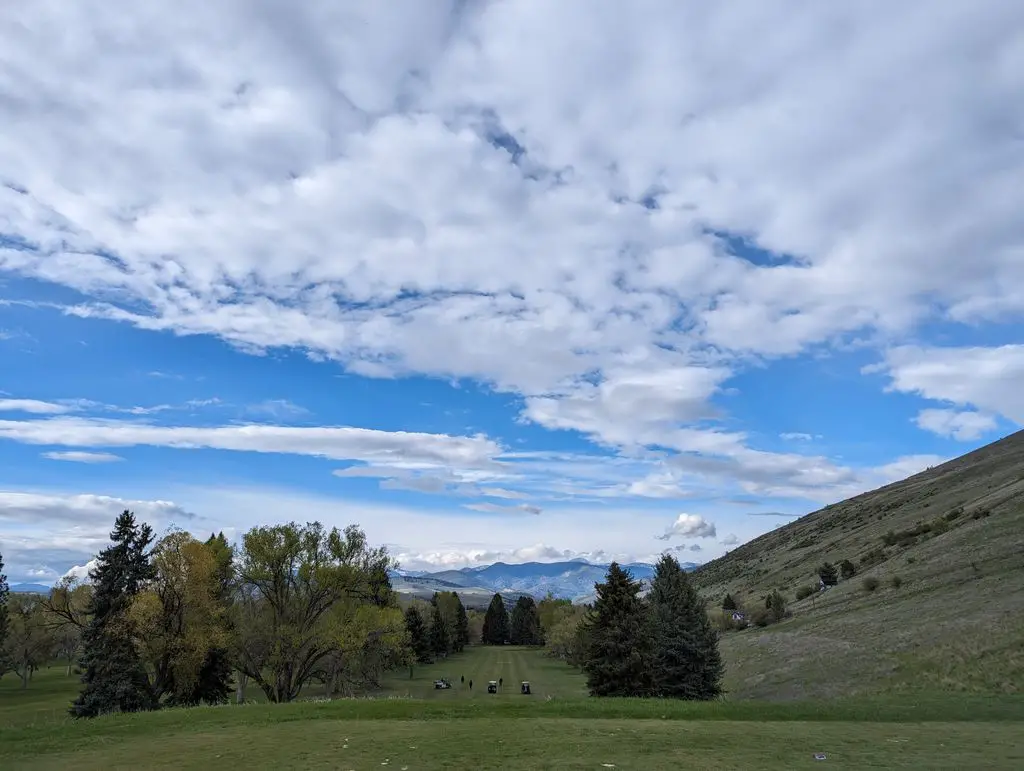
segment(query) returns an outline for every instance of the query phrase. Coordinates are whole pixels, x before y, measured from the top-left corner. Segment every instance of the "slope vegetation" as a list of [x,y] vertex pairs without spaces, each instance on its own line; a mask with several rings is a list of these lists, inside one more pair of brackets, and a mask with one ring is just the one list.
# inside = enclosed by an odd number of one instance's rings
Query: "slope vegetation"
[[[1024,683],[1024,655],[1019,641],[1024,639],[1024,431],[904,480],[826,507],[756,539],[695,571],[695,581],[715,607],[727,591],[753,610],[769,591],[781,591],[793,616],[776,625],[725,634],[722,648],[728,667],[727,684],[734,697],[795,698],[920,688],[988,693],[1016,693]],[[849,559],[858,573],[826,591],[795,601],[797,588],[818,585],[817,567],[826,561],[836,564]]]

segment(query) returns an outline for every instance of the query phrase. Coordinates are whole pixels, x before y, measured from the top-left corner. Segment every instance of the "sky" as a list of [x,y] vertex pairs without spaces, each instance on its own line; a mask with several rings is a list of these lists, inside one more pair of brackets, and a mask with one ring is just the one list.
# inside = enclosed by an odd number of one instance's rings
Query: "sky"
[[10,581],[50,582],[93,557],[124,507],[154,526],[239,537],[253,526],[291,521],[360,526],[410,570],[536,559],[650,560],[666,549],[700,563],[805,513],[932,466],[1017,430],[1024,421],[1024,4],[1011,0],[868,2],[637,0],[367,2],[41,0],[0,5],[0,517],[0,547]]

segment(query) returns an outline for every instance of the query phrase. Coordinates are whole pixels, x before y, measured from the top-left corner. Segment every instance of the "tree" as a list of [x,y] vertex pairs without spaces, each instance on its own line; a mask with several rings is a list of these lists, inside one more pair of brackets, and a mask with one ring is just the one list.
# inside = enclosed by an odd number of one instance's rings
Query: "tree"
[[722,609],[726,611],[734,611],[738,608],[737,604],[735,600],[731,595],[732,594],[727,593],[724,598],[722,604]]
[[683,569],[675,558],[666,554],[658,562],[648,595],[649,613],[649,633],[651,648],[651,694],[659,697],[704,700],[713,699],[720,695],[723,666],[718,647],[718,636],[709,619],[703,602]]
[[620,567],[616,561],[609,568],[605,582],[596,584],[597,598],[585,622],[585,633],[588,639],[583,665],[587,678],[588,688],[592,696],[641,696],[649,692],[649,664],[647,632],[644,616],[645,606],[639,595],[641,584]]
[[99,553],[96,566],[90,573],[93,589],[89,611],[90,619],[82,634],[82,653],[81,660],[83,689],[68,711],[75,717],[93,717],[112,712],[132,712],[155,709],[158,705],[142,661],[136,648],[129,611],[142,586],[155,575],[147,550],[153,539],[152,531],[148,524],[137,525],[134,515],[126,509],[117,519],[110,537],[112,544]]
[[457,643],[457,650],[461,652],[470,641],[470,628],[468,615],[466,609],[457,593],[452,592],[452,595],[456,602],[456,620],[455,627]]
[[435,601],[432,606],[432,613],[430,631],[430,646],[434,655],[444,657],[450,652],[450,640],[451,630],[447,620],[439,602],[437,602],[435,596]]
[[152,554],[154,577],[137,596],[130,611],[140,651],[153,675],[154,696],[165,704],[175,706],[193,706],[202,702],[213,704],[227,703],[230,687],[231,669],[226,659],[214,655],[214,651],[225,651],[229,643],[222,589],[222,572],[215,551],[186,532],[179,531],[168,534],[158,542]]
[[553,627],[561,620],[564,615],[566,608],[571,608],[572,604],[570,600],[561,598],[557,598],[549,591],[541,601],[537,605],[538,614],[540,621],[542,633],[546,639]]
[[824,562],[818,569],[818,574],[821,581],[825,586],[835,586],[838,582],[838,570],[832,563]]
[[8,598],[7,607],[9,612],[8,631],[2,655],[22,682],[22,688],[27,688],[33,673],[50,659],[54,648],[54,638],[44,616],[42,597],[34,594],[19,594]]
[[783,620],[785,618],[787,609],[785,598],[778,590],[775,590],[767,596],[765,602],[765,608],[769,611],[769,615],[772,620],[776,622]]
[[587,647],[586,627],[584,623],[588,612],[587,607],[568,605],[562,607],[553,621],[551,628],[546,632],[545,642],[549,655],[559,658],[573,666],[582,667]]
[[337,628],[328,615],[337,602],[348,599],[383,607],[394,599],[387,573],[393,563],[384,548],[369,549],[364,533],[354,524],[341,533],[336,527],[328,531],[317,521],[303,526],[293,522],[283,525],[256,527],[245,533],[237,567],[239,600],[235,620],[238,630],[236,638],[237,668],[259,685],[270,702],[292,702],[322,664],[322,659],[337,648]]
[[10,594],[8,581],[4,571],[4,565],[2,553],[0,555],[0,676],[2,676],[6,669],[4,660],[5,643],[9,633],[9,621],[8,602]]
[[482,640],[485,644],[496,645],[503,645],[509,638],[509,618],[501,595],[496,593],[492,598],[484,618],[482,634]]
[[855,576],[857,572],[855,565],[848,559],[843,559],[839,567],[841,575],[844,580],[847,580]]
[[432,663],[431,646],[428,629],[418,609],[413,605],[406,609],[404,616],[406,630],[409,636],[409,642],[416,662],[424,664]]
[[512,645],[525,645],[530,646],[543,645],[543,637],[540,620],[536,603],[532,597],[520,596],[514,605],[511,615],[509,638]]

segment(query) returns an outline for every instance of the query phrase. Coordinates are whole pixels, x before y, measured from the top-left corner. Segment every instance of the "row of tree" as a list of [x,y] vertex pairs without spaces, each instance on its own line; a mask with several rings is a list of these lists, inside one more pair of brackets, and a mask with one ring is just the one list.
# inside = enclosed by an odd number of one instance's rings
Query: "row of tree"
[[596,586],[597,598],[592,607],[580,608],[553,600],[545,610],[550,619],[548,648],[552,654],[581,667],[587,676],[588,689],[593,696],[636,696],[708,700],[720,696],[723,667],[718,648],[718,634],[711,624],[704,603],[684,570],[672,556],[664,555],[658,563],[648,593],[641,597],[642,585],[616,563],[610,566],[605,582]]
[[426,608],[418,603],[411,604],[405,611],[404,624],[416,663],[429,663],[455,652],[461,652],[470,641],[470,627],[468,614],[457,592],[435,592]]
[[484,618],[481,640],[486,645],[502,645],[506,644],[532,646],[540,646],[544,644],[544,638],[542,625],[537,604],[533,597],[521,596],[517,599],[510,616],[501,595],[496,593],[492,598]]

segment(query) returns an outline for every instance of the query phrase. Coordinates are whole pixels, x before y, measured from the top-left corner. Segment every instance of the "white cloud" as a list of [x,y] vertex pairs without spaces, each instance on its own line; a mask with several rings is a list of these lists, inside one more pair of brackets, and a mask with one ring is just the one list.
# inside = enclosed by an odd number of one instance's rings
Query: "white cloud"
[[44,522],[61,522],[85,526],[98,526],[102,532],[109,529],[117,515],[126,509],[134,510],[139,517],[161,521],[194,519],[194,515],[172,502],[157,500],[153,501],[124,499],[116,497],[89,494],[63,495],[0,491],[0,521],[28,525]]
[[[791,354],[858,329],[899,336],[930,316],[976,321],[1024,314],[1024,231],[1015,196],[1024,167],[1019,141],[1024,64],[1017,35],[1024,7],[1000,0],[949,5],[939,12],[925,0],[879,10],[870,4],[803,3],[793,0],[734,5],[655,0],[627,13],[618,2],[286,4],[182,1],[171,10],[108,2],[7,4],[0,13],[0,81],[11,115],[0,142],[7,186],[0,186],[0,218],[33,249],[0,248],[0,270],[68,285],[90,298],[72,312],[185,334],[213,334],[247,349],[294,345],[374,376],[414,373],[483,379],[526,396],[525,415],[549,427],[573,428],[610,444],[651,442],[686,451],[701,433],[678,434],[674,425],[715,415],[709,401],[751,355]],[[759,265],[729,251],[715,232],[737,234],[790,258]],[[517,165],[493,139],[504,130],[526,148]],[[653,210],[637,204],[648,194],[658,200]]]
[[716,528],[714,524],[706,520],[700,515],[683,513],[678,515],[675,521],[663,534],[655,537],[661,540],[669,540],[675,537],[686,538],[710,538],[716,536]]
[[53,460],[73,462],[90,464],[116,462],[124,459],[116,454],[79,451],[74,451],[56,452],[43,452],[43,457]]
[[0,412],[19,412],[37,414],[59,414],[70,412],[73,408],[67,405],[31,399],[0,399]]
[[779,435],[781,439],[788,441],[811,441],[814,437],[810,433],[796,432],[784,432]]
[[926,409],[919,412],[915,420],[916,424],[922,429],[946,437],[952,437],[961,441],[970,441],[975,440],[997,427],[997,420],[991,415],[975,411],[959,411],[951,409]]
[[185,449],[208,448],[238,451],[299,454],[335,459],[415,461],[428,464],[469,466],[486,464],[502,451],[499,445],[483,437],[465,437],[407,432],[390,432],[348,427],[297,427],[253,424],[212,427],[165,426],[136,422],[71,418],[52,418],[32,421],[0,421],[0,438],[24,443],[73,447],[128,447],[146,445]]
[[483,503],[464,504],[464,508],[476,511],[488,513],[511,513],[537,515],[542,514],[542,509],[536,506],[528,504],[508,505],[503,505],[485,502]]
[[721,545],[730,546],[737,544],[739,541],[738,537],[734,534],[728,534],[720,541]]
[[1024,344],[993,347],[946,347],[904,346],[888,350],[882,367],[891,379],[890,390],[917,394],[925,398],[961,406],[972,406],[980,410],[998,414],[1020,425],[1024,425],[1024,389],[1021,385],[1024,380]]

